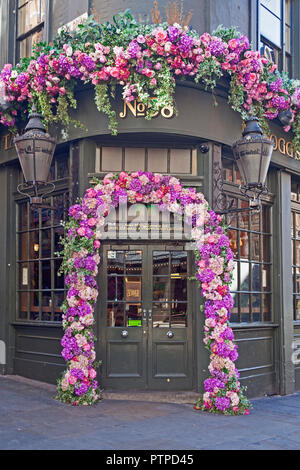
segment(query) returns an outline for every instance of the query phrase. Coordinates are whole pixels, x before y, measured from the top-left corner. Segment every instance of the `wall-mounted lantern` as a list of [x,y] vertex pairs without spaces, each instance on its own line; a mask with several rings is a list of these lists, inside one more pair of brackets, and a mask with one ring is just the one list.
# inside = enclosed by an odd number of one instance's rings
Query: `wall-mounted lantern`
[[[242,181],[240,188],[241,193],[249,199],[249,207],[240,209],[232,208],[234,200],[232,200],[230,204],[226,209],[223,206],[221,211],[215,211],[222,214],[237,212],[241,212],[249,210],[260,210],[260,198],[262,194],[269,192],[265,184],[274,145],[273,141],[265,137],[259,125],[257,117],[251,117],[246,121],[246,125],[241,138],[233,144],[233,151],[234,159],[240,172]],[[220,188],[223,192],[223,179]]]
[[[54,190],[54,184],[47,181],[56,145],[56,139],[50,136],[46,131],[41,119],[43,117],[37,112],[34,106],[29,117],[29,121],[26,127],[23,135],[15,137],[14,142],[24,177],[25,183],[20,184],[17,189],[20,194],[25,195],[30,198],[30,204],[40,207],[46,207],[43,204],[43,198]],[[28,194],[25,190],[28,191],[33,190],[33,196]],[[42,193],[39,191],[44,187]],[[48,191],[45,187],[49,187]]]

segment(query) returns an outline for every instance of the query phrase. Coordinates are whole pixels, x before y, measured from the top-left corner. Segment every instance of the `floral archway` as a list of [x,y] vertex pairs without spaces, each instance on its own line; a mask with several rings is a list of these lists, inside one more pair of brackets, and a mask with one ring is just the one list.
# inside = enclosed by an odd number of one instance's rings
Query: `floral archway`
[[202,309],[205,315],[204,342],[210,353],[209,376],[204,383],[205,393],[200,397],[196,408],[212,412],[228,414],[248,414],[250,406],[239,381],[239,374],[234,364],[238,356],[233,333],[229,325],[230,312],[233,302],[229,288],[233,266],[233,254],[230,248],[224,220],[210,209],[202,193],[197,193],[194,188],[184,188],[178,179],[169,175],[138,171],[133,173],[108,174],[102,181],[95,179],[81,200],[69,209],[69,222],[65,225],[66,235],[62,241],[64,258],[61,269],[66,275],[65,282],[68,287],[68,294],[62,307],[64,335],[61,342],[63,347],[62,356],[67,362],[67,368],[58,382],[58,397],[61,401],[77,405],[89,405],[97,402],[100,398],[99,386],[96,379],[97,369],[93,330],[94,318],[93,313],[98,294],[96,278],[100,261],[99,253],[101,230],[111,209],[119,205],[120,199],[125,198],[131,203],[155,203],[162,209],[176,214],[187,215],[191,228],[192,239],[195,243],[196,278],[199,283],[204,301]]

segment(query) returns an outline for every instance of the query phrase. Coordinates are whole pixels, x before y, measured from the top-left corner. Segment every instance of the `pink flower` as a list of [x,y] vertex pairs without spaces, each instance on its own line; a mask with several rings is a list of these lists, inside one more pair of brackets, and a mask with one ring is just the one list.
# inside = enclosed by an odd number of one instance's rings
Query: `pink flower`
[[95,370],[96,369],[91,368],[93,369],[90,369],[89,373],[89,377],[93,379],[95,378],[97,374]]
[[89,228],[90,227],[92,227],[98,224],[96,223],[98,222],[96,218],[90,218],[88,221]]
[[86,229],[83,227],[79,227],[77,230],[78,235],[83,236],[85,236],[86,232]]
[[95,248],[99,248],[100,246],[100,241],[98,240],[94,240],[94,246]]
[[250,412],[249,409],[245,409],[244,415],[249,415]]
[[71,385],[75,384],[77,382],[77,378],[75,376],[71,375],[68,380]]

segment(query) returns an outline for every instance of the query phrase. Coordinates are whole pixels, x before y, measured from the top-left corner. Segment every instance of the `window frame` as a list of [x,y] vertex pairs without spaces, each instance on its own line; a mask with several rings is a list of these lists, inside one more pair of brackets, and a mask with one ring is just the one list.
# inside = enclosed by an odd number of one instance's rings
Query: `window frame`
[[[56,312],[56,307],[60,307],[61,303],[55,306],[55,294],[63,293],[63,299],[65,298],[67,290],[63,281],[63,287],[57,287],[56,283],[58,279],[55,275],[57,270],[56,261],[61,261],[63,257],[54,255],[56,251],[59,251],[55,245],[55,236],[59,228],[63,228],[59,221],[55,222],[55,216],[53,211],[50,211],[50,221],[49,225],[43,225],[42,220],[42,211],[47,211],[47,209],[37,209],[38,213],[38,222],[36,227],[30,227],[31,208],[28,199],[23,197],[16,193],[15,201],[16,207],[16,298],[15,322],[19,323],[23,323],[35,325],[56,324],[61,324],[61,320],[62,310]],[[68,151],[56,154],[53,159],[50,173],[56,179],[51,179],[55,184],[55,188],[54,192],[47,196],[48,202],[51,206],[55,206],[55,197],[62,195],[64,203],[68,197],[68,206],[62,208],[64,213],[62,218],[66,221],[67,211],[72,202],[72,193],[70,181],[71,158]],[[50,273],[51,279],[49,288],[44,288],[43,284],[42,271],[43,263],[50,263]],[[43,234],[50,231],[50,256],[43,256],[42,250]],[[39,237],[33,242],[38,244],[38,256],[31,258],[31,254],[30,243],[34,241],[31,238],[31,233],[36,233]],[[31,283],[31,279],[34,275],[30,268],[35,262],[38,267],[38,286],[32,287]],[[26,226],[20,226],[20,209],[23,204],[27,204],[26,215]],[[27,297],[27,310],[26,315],[21,315],[21,293],[26,293]],[[62,159],[68,160],[68,168],[65,168],[65,172],[69,176],[60,177],[60,169],[59,164]],[[50,293],[51,304],[45,309],[42,303],[44,293]],[[21,271],[22,265],[27,267],[27,283],[22,286]],[[23,233],[26,245],[24,257],[21,254],[21,237]],[[33,306],[33,296],[37,293],[38,305]],[[37,318],[31,318],[31,313],[37,311]],[[23,175],[20,170],[19,177],[19,182],[23,181]],[[49,318],[45,318],[47,313],[51,314]],[[60,278],[64,281],[64,275]]]
[[292,258],[291,262],[292,272],[292,282],[293,288],[292,292],[293,298],[293,322],[299,324],[300,322],[300,313],[298,318],[296,318],[296,304],[298,299],[300,302],[300,291],[297,293],[296,284],[296,270],[300,268],[300,265],[296,265],[296,247],[297,243],[295,242],[300,242],[300,236],[296,236],[296,230],[295,217],[297,213],[300,217],[300,182],[292,180],[292,185],[295,184],[296,186],[296,193],[292,191],[291,194],[296,194],[296,199],[291,197],[291,240]]
[[[278,70],[287,72],[291,78],[294,74],[294,63],[293,59],[294,43],[294,26],[293,21],[295,10],[295,6],[293,0],[291,0],[290,8],[290,12],[291,24],[287,25],[286,20],[286,9],[285,0],[281,0],[281,18],[278,18],[278,16],[264,5],[261,5],[261,0],[257,0],[257,41],[259,51],[261,43],[277,51],[279,56],[278,65]],[[280,27],[281,49],[276,45],[269,39],[263,36],[261,32],[261,8],[264,8],[268,11],[280,21]],[[290,27],[290,41],[291,43],[290,52],[287,52],[286,47],[286,26]],[[287,57],[290,62],[290,71],[287,66],[288,64]]]
[[[235,231],[237,244],[240,245],[240,233],[244,231],[247,235],[248,249],[247,257],[240,258],[240,249],[238,245],[238,256],[233,259],[235,263],[237,271],[237,289],[230,293],[237,293],[237,313],[231,316],[237,316],[236,320],[230,320],[233,325],[270,324],[274,323],[273,286],[273,251],[272,216],[273,194],[262,195],[261,201],[264,207],[268,208],[268,230],[264,232],[262,222],[263,212],[261,211],[259,215],[259,230],[252,230],[249,222],[251,216],[251,212],[245,212],[233,214],[226,217],[229,224],[228,230],[230,236],[230,232]],[[248,207],[248,200],[241,195],[239,188],[240,182],[238,169],[235,166],[234,160],[228,149],[223,148],[222,157],[222,166],[223,188],[225,196],[225,205],[233,198],[238,202],[233,204],[235,208],[238,203],[239,209],[244,203]],[[248,289],[240,290],[241,272],[241,263],[246,264],[249,269],[248,284]],[[242,295],[249,295],[249,305],[248,320],[242,320],[242,315],[240,301]],[[259,320],[253,319],[252,300],[252,296],[260,296],[260,305]],[[253,284],[252,271],[254,265],[259,265],[260,290],[256,290],[252,288]],[[259,260],[253,260],[251,240],[258,236],[259,244]],[[231,162],[232,166],[232,181],[229,181],[224,178],[224,161]],[[270,311],[270,318],[265,320],[263,301],[265,297],[269,299],[268,303]],[[263,273],[265,267],[267,270],[269,280],[268,291],[262,287]],[[264,243],[264,239],[268,239],[268,248],[269,255],[268,260],[263,260]],[[248,228],[242,227],[239,221],[244,214],[249,214],[248,221]],[[232,225],[233,218],[238,222]]]
[[42,41],[49,41],[49,30],[46,26],[49,22],[50,4],[51,0],[44,0],[45,2],[44,20],[40,21],[38,24],[31,28],[27,31],[22,33],[23,34],[18,34],[19,20],[19,10],[26,5],[27,1],[20,8],[19,4],[20,0],[15,0],[15,10],[16,20],[15,37],[16,57],[16,61],[21,60],[20,53],[20,46],[21,42],[33,35],[37,32],[42,31]]

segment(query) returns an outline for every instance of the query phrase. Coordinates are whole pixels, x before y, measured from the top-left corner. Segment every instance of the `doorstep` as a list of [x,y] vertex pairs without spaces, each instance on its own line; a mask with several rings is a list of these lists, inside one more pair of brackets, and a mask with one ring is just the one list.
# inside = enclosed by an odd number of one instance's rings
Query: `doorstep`
[[[105,390],[101,390],[101,395],[102,399],[107,400],[132,401],[141,402],[175,403],[180,404],[195,404],[200,396],[199,392],[191,391],[141,391],[133,390],[125,391]],[[31,379],[16,375],[1,375],[1,378],[14,381],[14,382],[38,388],[46,390],[55,393],[56,391],[56,385],[51,384]]]
[[101,392],[102,398],[106,400],[122,400],[148,402],[174,403],[181,404],[195,404],[198,399],[200,394],[194,391],[150,391],[125,391],[105,390]]

